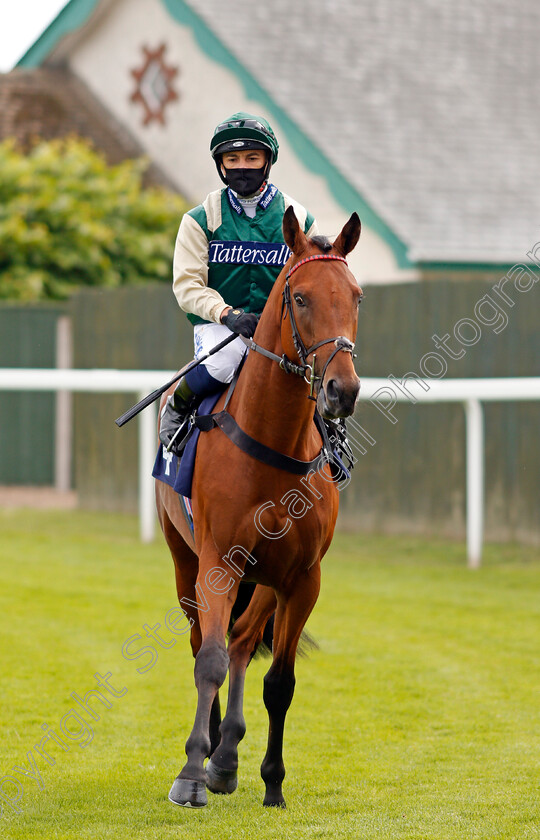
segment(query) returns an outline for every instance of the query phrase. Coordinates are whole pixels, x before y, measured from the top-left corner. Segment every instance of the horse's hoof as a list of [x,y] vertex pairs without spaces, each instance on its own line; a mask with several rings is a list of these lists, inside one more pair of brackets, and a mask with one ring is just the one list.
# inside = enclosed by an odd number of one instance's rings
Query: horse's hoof
[[281,794],[276,795],[272,795],[266,794],[263,802],[263,806],[268,807],[273,807],[285,809],[286,805],[284,798]]
[[206,785],[202,782],[177,777],[174,781],[169,793],[168,797],[171,802],[180,806],[200,808],[207,805]]
[[267,785],[265,794],[264,795],[263,805],[267,808],[286,808],[285,802],[281,789],[281,785]]
[[207,763],[206,768],[206,785],[211,792],[219,794],[231,794],[236,790],[238,782],[237,778],[237,774],[235,770],[228,770],[215,766],[210,759]]

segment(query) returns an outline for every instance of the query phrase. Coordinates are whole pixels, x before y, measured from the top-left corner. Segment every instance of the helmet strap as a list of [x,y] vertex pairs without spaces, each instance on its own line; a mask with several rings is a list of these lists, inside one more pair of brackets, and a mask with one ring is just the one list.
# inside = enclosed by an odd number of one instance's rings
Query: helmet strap
[[220,178],[223,183],[227,186],[228,186],[226,178],[223,174],[222,169],[222,157],[221,155],[217,155],[214,159],[216,166],[217,171]]

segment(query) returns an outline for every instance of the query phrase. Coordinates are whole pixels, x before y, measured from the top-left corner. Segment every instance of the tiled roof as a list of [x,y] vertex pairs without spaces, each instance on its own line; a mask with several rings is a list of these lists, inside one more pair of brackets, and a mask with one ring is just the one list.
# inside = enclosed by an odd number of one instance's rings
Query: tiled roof
[[297,123],[409,247],[412,260],[460,262],[513,262],[521,260],[540,236],[540,115],[538,85],[540,74],[540,4],[531,0],[474,0],[285,0],[247,3],[241,0],[186,0],[274,100]]
[[[25,149],[37,138],[50,139],[73,134],[89,139],[97,149],[102,151],[110,164],[118,163],[124,159],[138,157],[145,154],[130,133],[125,130],[108,110],[99,102],[82,82],[65,68],[39,68],[35,69],[16,69],[7,74],[0,75],[0,140],[14,136]],[[171,183],[156,165],[152,164],[146,174],[145,183],[172,187]]]

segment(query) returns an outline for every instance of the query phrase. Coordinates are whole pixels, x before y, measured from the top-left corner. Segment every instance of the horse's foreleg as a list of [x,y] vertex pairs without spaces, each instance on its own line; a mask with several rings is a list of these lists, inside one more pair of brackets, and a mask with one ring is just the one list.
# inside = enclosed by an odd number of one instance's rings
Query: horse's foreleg
[[230,636],[228,650],[230,659],[229,670],[229,692],[226,714],[220,727],[221,739],[210,760],[206,766],[207,786],[214,793],[231,793],[237,788],[238,745],[244,736],[246,728],[243,712],[243,700],[245,676],[246,670],[251,658],[262,638],[265,624],[276,608],[276,599],[273,590],[262,586],[257,586],[246,609],[234,624]]
[[[171,520],[166,506],[168,487],[156,482],[157,507],[161,526],[166,540],[169,546],[174,563],[178,601],[190,621],[191,627],[190,639],[193,656],[196,657],[202,643],[198,612],[196,604],[197,596],[195,588],[198,570],[198,557],[190,547],[180,533],[180,528],[183,524],[179,512],[177,499],[173,498],[173,509],[176,519],[176,523]],[[221,721],[219,694],[216,694],[211,710],[209,727],[210,743],[209,756],[214,751],[219,742],[220,737],[219,728]]]
[[199,620],[201,631],[202,642],[195,660],[194,675],[198,698],[194,725],[185,746],[187,761],[169,791],[169,799],[176,804],[197,807],[207,805],[206,784],[204,761],[211,751],[210,718],[216,715],[216,695],[226,676],[229,663],[225,642],[225,637],[231,610],[238,588],[238,580],[228,593],[216,594],[208,589],[205,584],[205,572],[219,564],[215,557],[212,564],[200,562],[198,596],[200,601],[204,598],[204,603],[199,606]]
[[[184,585],[183,581],[177,583],[178,591],[178,599],[191,624],[191,647],[194,658],[196,658],[202,643],[201,633],[198,614],[196,608],[186,603],[185,599],[192,602],[197,597],[194,585]],[[213,701],[210,714],[209,727],[210,746],[207,755],[210,756],[218,744],[220,739],[220,733],[219,729],[221,721],[221,712],[219,694],[217,691]]]
[[273,662],[264,679],[263,699],[269,715],[269,729],[267,750],[261,766],[261,775],[266,786],[266,791],[263,804],[267,806],[285,807],[285,802],[282,792],[282,784],[285,774],[283,759],[283,737],[286,714],[293,698],[295,683],[294,666],[297,647],[304,626],[318,597],[320,585],[320,564],[318,561],[310,570],[298,575],[291,590],[279,595],[274,630],[274,649]]

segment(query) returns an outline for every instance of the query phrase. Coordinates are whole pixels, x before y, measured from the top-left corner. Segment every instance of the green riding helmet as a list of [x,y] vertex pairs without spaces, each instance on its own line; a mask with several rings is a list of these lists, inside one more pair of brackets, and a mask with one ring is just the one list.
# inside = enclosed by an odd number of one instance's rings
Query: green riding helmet
[[227,151],[246,149],[261,149],[269,150],[271,154],[270,166],[277,161],[279,145],[275,135],[268,121],[262,117],[252,115],[245,112],[238,112],[218,125],[215,130],[210,145],[210,150],[213,158],[219,165],[220,155]]

